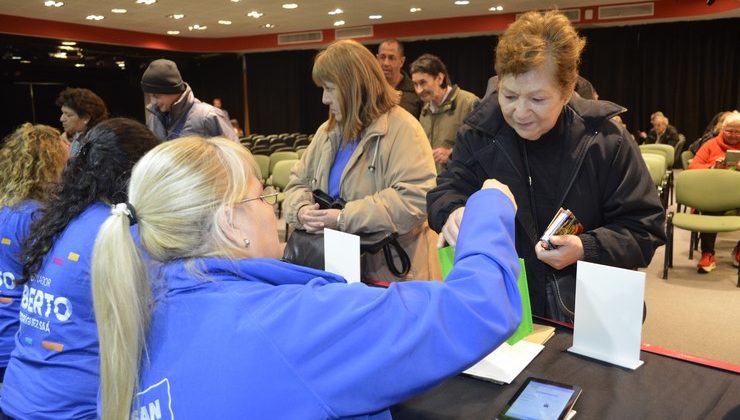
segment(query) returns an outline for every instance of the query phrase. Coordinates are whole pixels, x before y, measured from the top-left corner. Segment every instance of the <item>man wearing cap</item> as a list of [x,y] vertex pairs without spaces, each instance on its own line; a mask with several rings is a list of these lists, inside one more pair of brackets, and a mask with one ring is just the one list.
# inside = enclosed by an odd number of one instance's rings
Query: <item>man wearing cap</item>
[[147,126],[158,137],[163,140],[167,140],[190,135],[197,135],[205,137],[221,136],[238,141],[237,136],[228,120],[222,111],[211,105],[200,101],[194,95],[189,85],[183,81],[177,66],[173,61],[165,59],[159,59],[150,63],[142,76],[141,85],[143,92],[150,94],[150,103],[147,107]]

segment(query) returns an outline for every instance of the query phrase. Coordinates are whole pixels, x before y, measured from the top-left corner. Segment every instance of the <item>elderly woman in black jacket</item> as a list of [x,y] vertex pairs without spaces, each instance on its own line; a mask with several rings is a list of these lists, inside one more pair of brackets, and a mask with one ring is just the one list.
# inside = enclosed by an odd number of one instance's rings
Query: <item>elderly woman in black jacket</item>
[[[574,314],[575,274],[576,262],[580,260],[626,268],[644,267],[649,264],[657,247],[665,242],[664,212],[638,149],[625,129],[609,119],[624,111],[622,107],[606,101],[587,100],[573,94],[581,52],[585,44],[564,16],[556,12],[544,13],[532,12],[525,14],[510,26],[500,39],[496,51],[496,71],[499,76],[498,94],[485,98],[462,126],[448,167],[438,178],[438,187],[427,195],[430,226],[440,233],[440,242],[455,244],[460,222],[468,197],[480,188],[485,179],[494,178],[509,186],[517,200],[516,246],[519,256],[525,259],[533,314],[571,322]],[[572,210],[584,228],[580,234],[555,236],[547,244],[539,239],[560,207]]]

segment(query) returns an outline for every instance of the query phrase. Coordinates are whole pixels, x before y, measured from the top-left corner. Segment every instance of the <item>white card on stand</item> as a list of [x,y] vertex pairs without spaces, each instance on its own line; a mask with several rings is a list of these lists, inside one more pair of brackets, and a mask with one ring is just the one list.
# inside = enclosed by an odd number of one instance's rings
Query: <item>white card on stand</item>
[[325,271],[340,275],[346,279],[348,283],[355,283],[361,281],[360,272],[360,236],[329,229],[324,229],[324,247]]
[[567,350],[572,352],[634,370],[643,364],[640,359],[640,350],[645,280],[645,273],[586,262],[578,261],[576,281],[576,309],[574,321],[573,346]]

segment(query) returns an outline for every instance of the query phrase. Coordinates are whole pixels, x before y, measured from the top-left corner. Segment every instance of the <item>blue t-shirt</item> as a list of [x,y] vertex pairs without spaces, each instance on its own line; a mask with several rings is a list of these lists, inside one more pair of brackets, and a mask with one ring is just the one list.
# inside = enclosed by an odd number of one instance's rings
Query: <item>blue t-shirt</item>
[[346,145],[340,145],[329,173],[328,184],[328,194],[335,199],[340,198],[340,186],[341,176],[346,166],[359,143],[358,141],[352,140]]
[[26,201],[11,207],[3,207],[0,211],[0,276],[2,280],[0,287],[0,368],[7,366],[11,351],[15,346],[15,335],[18,329],[19,323],[18,318],[23,287],[15,285],[15,279],[19,279],[22,275],[21,252],[21,246],[28,233],[33,214],[41,205],[35,201]]
[[14,349],[6,370],[0,405],[5,414],[17,419],[96,419],[96,400],[99,384],[98,337],[93,309],[90,275],[91,256],[94,242],[100,227],[110,213],[110,207],[100,202],[91,205],[70,222],[54,243],[42,263],[39,272],[23,285],[19,328]]

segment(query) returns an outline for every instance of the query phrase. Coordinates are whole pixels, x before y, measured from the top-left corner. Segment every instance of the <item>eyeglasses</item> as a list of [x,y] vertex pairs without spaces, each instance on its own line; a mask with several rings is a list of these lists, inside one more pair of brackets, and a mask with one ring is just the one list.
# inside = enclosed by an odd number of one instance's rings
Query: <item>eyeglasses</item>
[[279,193],[272,187],[268,186],[263,189],[263,194],[259,196],[254,198],[250,198],[240,201],[240,203],[244,203],[259,199],[266,203],[270,205],[276,205]]

